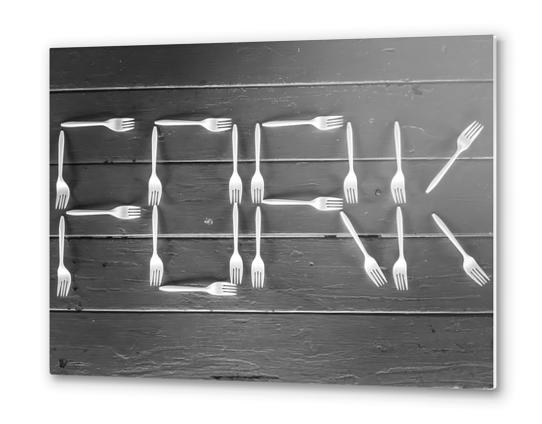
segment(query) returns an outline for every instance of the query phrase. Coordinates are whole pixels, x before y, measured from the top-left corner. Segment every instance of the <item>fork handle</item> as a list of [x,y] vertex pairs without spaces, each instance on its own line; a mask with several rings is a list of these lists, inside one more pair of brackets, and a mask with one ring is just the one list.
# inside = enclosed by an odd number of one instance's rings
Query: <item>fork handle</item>
[[78,209],[74,209],[66,212],[67,215],[74,216],[92,216],[107,215],[111,215],[111,211],[107,210],[88,210]]
[[65,135],[63,130],[61,130],[59,135],[58,144],[58,175],[61,176],[63,175],[63,167],[64,151],[65,139]]
[[153,175],[156,172],[157,150],[157,143],[158,139],[157,128],[156,126],[153,126],[151,141],[151,148],[152,160],[151,165]]
[[402,151],[401,148],[401,132],[399,123],[395,120],[394,127],[394,138],[395,144],[396,156],[397,170],[401,170]]
[[348,152],[349,170],[353,172],[353,135],[352,126],[350,122],[349,123],[348,121],[346,130],[347,136],[347,148]]
[[158,210],[156,204],[154,207],[153,205],[152,220],[152,231],[153,249],[153,253],[157,253],[157,246],[158,226]]
[[400,257],[403,257],[403,245],[404,241],[403,224],[403,216],[402,211],[400,207],[397,207],[396,211],[397,231],[398,235],[398,239],[399,253]]
[[312,121],[310,120],[289,120],[285,121],[271,121],[261,124],[265,127],[273,128],[274,127],[286,127],[290,126],[307,125],[312,123]]
[[238,131],[237,126],[238,125],[234,124],[232,130],[232,148],[233,166],[233,170],[235,174],[237,171],[238,151]]
[[312,205],[311,201],[302,200],[280,199],[263,199],[262,202],[263,204],[272,205]]
[[65,224],[64,217],[62,216],[60,217],[59,226],[59,263],[63,265],[64,253],[64,249],[65,229]]
[[449,239],[456,248],[462,255],[463,257],[468,256],[467,254],[451,231],[438,215],[434,214],[433,212],[432,217],[442,231]]
[[448,171],[458,157],[461,153],[461,149],[458,149],[445,165],[434,178],[429,185],[426,190],[426,193],[430,193],[438,184],[443,177]]
[[340,215],[344,223],[354,240],[366,259],[369,256],[367,251],[364,246],[359,237],[350,220],[346,214],[342,211],[341,210]]
[[260,154],[261,134],[261,130],[260,125],[258,122],[255,127],[255,165],[256,171],[260,171]]
[[106,123],[102,121],[69,121],[61,123],[61,127],[64,128],[68,128],[87,127],[102,126],[106,126]]
[[203,125],[201,121],[179,120],[164,119],[160,120],[156,120],[153,124],[160,126],[195,126],[195,125],[199,126]]
[[234,203],[233,208],[232,218],[233,224],[233,229],[234,247],[234,251],[238,251],[238,207],[237,203]]
[[259,205],[256,210],[255,220],[256,244],[256,255],[259,256],[260,254],[261,231],[261,209]]
[[161,286],[160,285],[159,290],[166,292],[182,292],[186,293],[191,292],[207,292],[207,288],[205,287],[180,286],[174,285],[164,285],[166,286]]

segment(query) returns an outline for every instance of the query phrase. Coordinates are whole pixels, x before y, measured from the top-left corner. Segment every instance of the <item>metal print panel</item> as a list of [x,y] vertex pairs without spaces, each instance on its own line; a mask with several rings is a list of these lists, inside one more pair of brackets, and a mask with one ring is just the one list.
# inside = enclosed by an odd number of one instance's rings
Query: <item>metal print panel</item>
[[495,385],[494,349],[495,261],[495,42],[492,36],[445,37],[51,49],[50,72],[50,371],[54,374],[189,378],[224,380],[300,382],[492,389]]

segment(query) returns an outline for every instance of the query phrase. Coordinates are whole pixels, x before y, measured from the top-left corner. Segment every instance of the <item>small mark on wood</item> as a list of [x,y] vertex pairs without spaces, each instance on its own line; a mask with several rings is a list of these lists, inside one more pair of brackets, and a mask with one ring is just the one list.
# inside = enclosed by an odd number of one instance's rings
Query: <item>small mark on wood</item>
[[65,368],[67,366],[68,362],[68,360],[64,359],[59,359],[58,362],[59,367],[61,368]]
[[380,189],[376,189],[375,191],[375,195],[378,196],[380,196],[382,193]]
[[211,226],[209,225],[213,225],[214,222],[213,219],[206,217],[204,220],[204,222],[205,224]]
[[211,378],[215,380],[236,381],[266,381],[279,380],[279,377],[266,375],[243,376],[239,375],[227,375],[225,376],[211,376]]

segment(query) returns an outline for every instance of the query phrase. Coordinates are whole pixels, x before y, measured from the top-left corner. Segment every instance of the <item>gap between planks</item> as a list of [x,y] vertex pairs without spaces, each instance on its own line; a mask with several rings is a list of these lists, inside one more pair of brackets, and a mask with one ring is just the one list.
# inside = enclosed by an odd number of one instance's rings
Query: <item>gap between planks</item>
[[[351,239],[350,233],[270,233],[266,234],[262,233],[261,237],[267,239],[336,239],[340,238]],[[163,239],[232,239],[233,233],[186,233],[184,234],[158,234],[158,238]],[[68,239],[84,238],[95,239],[148,239],[153,237],[151,233],[143,234],[74,234],[64,235]],[[358,233],[358,236],[365,238],[378,238],[382,239],[397,238],[397,233],[384,233],[380,234],[368,233]],[[438,233],[421,233],[417,234],[404,234],[404,238],[445,238],[445,235]],[[458,238],[494,238],[493,233],[476,233],[462,234],[453,234]],[[238,234],[240,239],[255,239],[255,233]],[[53,239],[58,238],[58,234],[51,234],[49,238]]]
[[270,314],[293,315],[361,315],[396,316],[400,315],[417,316],[459,316],[491,317],[495,314],[491,310],[483,311],[409,311],[399,310],[395,311],[353,310],[284,310],[276,309],[262,310],[240,309],[236,310],[228,309],[133,309],[105,309],[91,308],[80,310],[54,308],[50,308],[49,312],[56,313],[143,313],[160,314],[165,313],[169,314],[178,313],[187,313],[191,314],[206,313],[229,314]]
[[249,88],[267,88],[284,87],[339,86],[361,86],[384,85],[406,85],[429,84],[448,84],[461,83],[465,84],[474,83],[484,83],[493,84],[494,79],[463,79],[411,80],[405,79],[403,80],[385,80],[363,81],[333,81],[282,83],[263,83],[241,84],[179,85],[134,86],[115,86],[75,88],[54,88],[50,89],[50,93],[88,92],[105,91],[151,90],[173,90],[196,89],[226,89]]
[[[348,158],[274,158],[272,159],[260,159],[260,163],[280,163],[321,162],[347,162]],[[150,165],[152,160],[115,160],[109,161],[83,161],[73,162],[65,161],[63,165],[107,165],[111,164],[134,165]],[[231,159],[200,159],[195,160],[157,160],[157,164],[215,164],[232,163]],[[402,161],[406,162],[411,161],[442,161],[449,160],[449,157],[403,157]],[[354,162],[368,162],[391,161],[396,161],[396,157],[375,157],[373,158],[354,158]],[[494,159],[492,156],[482,156],[480,157],[462,157],[455,159],[458,161],[490,161]],[[238,163],[254,163],[255,159],[238,159]],[[50,167],[57,166],[57,162],[51,162]]]

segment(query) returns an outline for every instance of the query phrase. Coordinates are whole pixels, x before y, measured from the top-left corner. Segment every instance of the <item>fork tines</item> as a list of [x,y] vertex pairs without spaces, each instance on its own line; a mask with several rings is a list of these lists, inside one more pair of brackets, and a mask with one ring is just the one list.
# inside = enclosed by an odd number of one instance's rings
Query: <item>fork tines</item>
[[226,296],[230,296],[237,295],[237,285],[227,282],[224,282],[220,283],[220,295]]
[[368,274],[370,278],[376,286],[381,287],[382,287],[387,284],[387,280],[379,266],[377,265],[376,267],[369,271],[368,270]]
[[344,117],[340,115],[335,115],[337,116],[330,116],[326,117],[326,121],[325,121],[327,129],[333,129],[341,127],[344,125]]
[[127,213],[128,217],[132,219],[136,219],[141,217],[141,207],[133,206],[128,206],[127,211]]
[[343,208],[344,203],[343,199],[339,198],[336,198],[330,197],[326,199],[325,204],[326,209],[331,210],[342,210]]
[[475,262],[473,266],[467,274],[472,278],[474,282],[481,286],[483,286],[489,282],[490,280],[489,276],[485,273],[483,269]]
[[135,125],[135,119],[133,118],[121,118],[121,123],[120,127],[122,131],[128,131],[134,129]]

